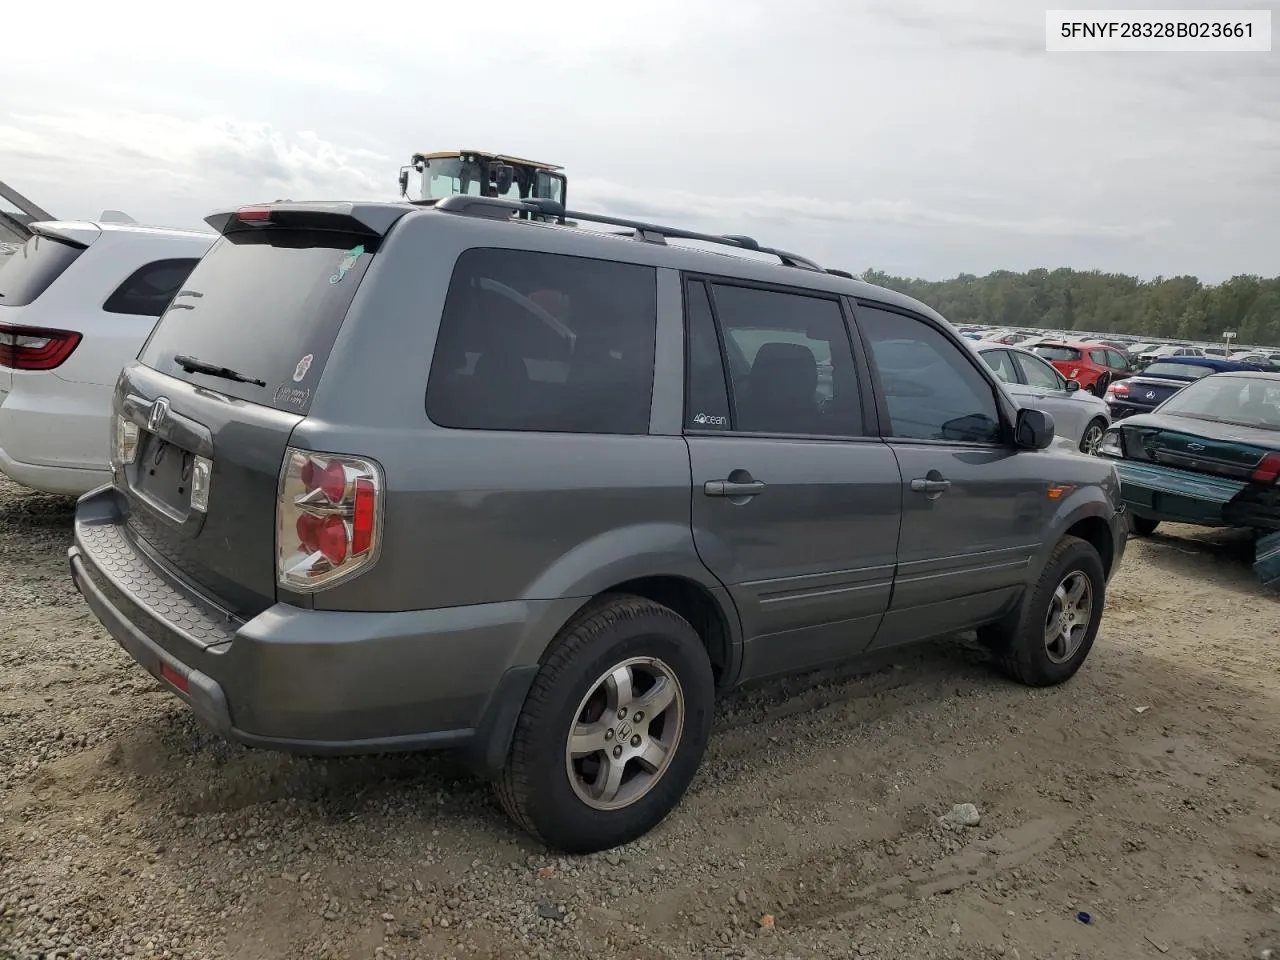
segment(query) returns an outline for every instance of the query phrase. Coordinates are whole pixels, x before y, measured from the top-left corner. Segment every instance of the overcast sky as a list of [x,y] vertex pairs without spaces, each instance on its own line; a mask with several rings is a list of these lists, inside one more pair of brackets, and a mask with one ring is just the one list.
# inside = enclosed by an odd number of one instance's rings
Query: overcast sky
[[[487,148],[565,165],[572,206],[616,211],[718,232],[744,232],[838,267],[927,277],[1060,265],[1152,275],[1191,273],[1213,282],[1237,273],[1280,273],[1280,52],[1247,54],[1049,54],[1044,51],[1044,5],[1017,0],[656,0],[628,5],[579,0],[453,2],[364,0],[350,3],[221,0],[216,5],[122,0],[112,3],[18,3],[5,11],[0,76],[0,177],[61,218],[92,217],[112,207],[148,222],[192,226],[212,208],[270,199],[394,198],[398,168],[414,150]],[[1278,3],[1235,5],[1280,10]],[[1101,5],[1053,2],[1055,8]]]

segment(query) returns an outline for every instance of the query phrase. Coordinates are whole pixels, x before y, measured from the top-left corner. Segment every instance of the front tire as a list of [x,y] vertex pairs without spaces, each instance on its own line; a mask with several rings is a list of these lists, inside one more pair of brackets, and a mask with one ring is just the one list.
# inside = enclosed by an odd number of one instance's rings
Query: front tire
[[706,651],[694,627],[673,610],[643,598],[614,595],[589,606],[564,628],[545,658],[518,719],[508,759],[495,789],[500,803],[512,820],[553,848],[572,854],[597,852],[635,840],[656,826],[675,807],[691,783],[709,739],[714,703],[714,680]]
[[1106,428],[1104,420],[1098,418],[1093,420],[1085,427],[1079,447],[1081,451],[1087,454],[1096,455]]
[[1063,683],[1075,674],[1089,654],[1099,628],[1105,602],[1106,577],[1100,556],[1092,544],[1068,535],[1054,549],[1040,577],[1015,614],[1002,624],[985,629],[979,635],[991,650],[997,667],[1008,676],[1028,686],[1045,687]]

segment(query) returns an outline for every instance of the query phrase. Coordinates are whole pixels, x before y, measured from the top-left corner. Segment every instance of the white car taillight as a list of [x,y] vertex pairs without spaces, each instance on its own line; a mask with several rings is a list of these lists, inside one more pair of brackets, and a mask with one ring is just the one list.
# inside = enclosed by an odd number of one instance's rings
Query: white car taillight
[[112,458],[116,465],[121,466],[133,463],[137,453],[139,429],[136,424],[117,415],[114,419]]
[[298,592],[316,591],[347,579],[369,567],[376,559],[382,527],[382,505],[384,485],[380,466],[362,458],[316,453],[289,447],[285,455],[280,481],[277,509],[277,576],[279,585]]

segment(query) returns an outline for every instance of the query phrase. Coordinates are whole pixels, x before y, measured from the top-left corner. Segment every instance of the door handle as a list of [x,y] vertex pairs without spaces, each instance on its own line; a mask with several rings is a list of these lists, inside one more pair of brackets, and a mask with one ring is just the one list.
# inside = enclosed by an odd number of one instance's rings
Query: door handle
[[910,480],[910,488],[912,491],[925,493],[936,497],[947,491],[951,485],[951,481],[943,479],[937,479],[918,478]]
[[763,492],[766,486],[764,482],[756,480],[748,481],[715,480],[704,483],[704,494],[708,496],[733,498],[754,496]]

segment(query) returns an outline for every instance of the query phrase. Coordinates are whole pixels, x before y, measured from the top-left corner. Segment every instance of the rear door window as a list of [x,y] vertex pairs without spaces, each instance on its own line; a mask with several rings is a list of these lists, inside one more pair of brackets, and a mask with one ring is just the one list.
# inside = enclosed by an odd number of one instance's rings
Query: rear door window
[[198,262],[198,258],[183,258],[154,261],[139,268],[122,282],[103,303],[104,312],[152,317],[160,317]]
[[712,287],[715,310],[725,341],[733,403],[733,429],[740,432],[791,434],[806,436],[862,436],[865,432],[853,353],[841,306],[835,299],[716,283]]
[[83,252],[85,247],[42,235],[32,237],[16,252],[0,261],[0,306],[25,306],[31,304],[50,287]]
[[615,434],[647,434],[649,426],[657,323],[656,272],[652,267],[587,258],[507,249],[468,249],[457,260],[444,307],[426,389],[426,415],[437,425],[460,429]]
[[[180,287],[143,348],[139,360],[158,371],[234,397],[302,414],[309,409],[313,392],[347,312],[377,247],[374,239],[331,231],[286,229],[240,230],[219,239]],[[232,370],[266,384],[243,383],[182,370],[174,357],[189,357]]]

